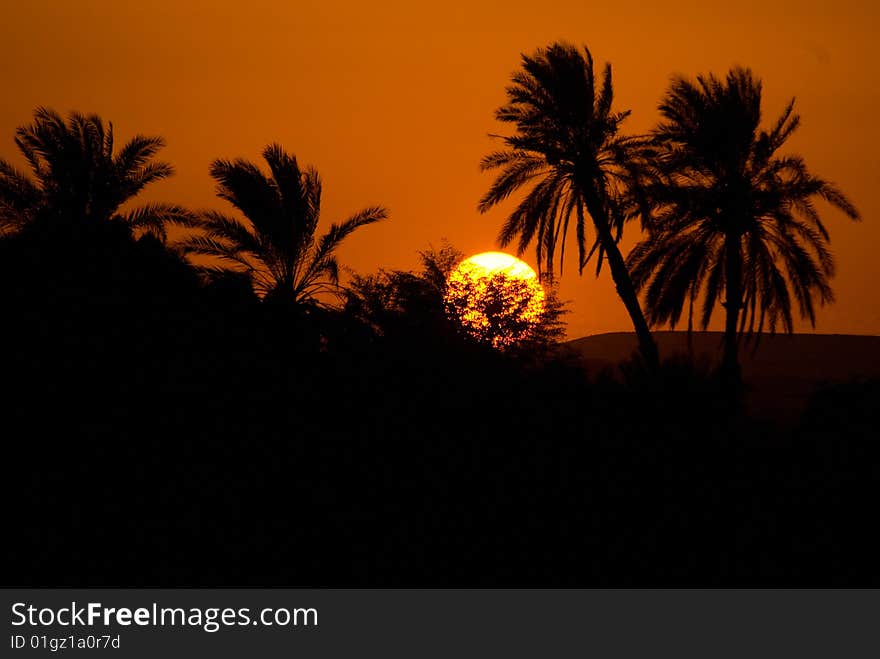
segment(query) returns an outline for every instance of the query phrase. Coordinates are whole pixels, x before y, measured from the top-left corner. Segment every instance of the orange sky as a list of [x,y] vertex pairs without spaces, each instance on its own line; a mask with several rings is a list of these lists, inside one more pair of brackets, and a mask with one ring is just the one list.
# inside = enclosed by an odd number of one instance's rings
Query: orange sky
[[[479,160],[494,144],[485,134],[501,129],[492,119],[520,54],[558,39],[588,44],[597,60],[613,63],[618,108],[631,108],[630,131],[647,130],[657,119],[656,106],[671,73],[725,72],[733,63],[751,66],[765,81],[765,117],[775,116],[793,95],[804,123],[790,143],[817,173],[838,183],[855,202],[866,220],[854,225],[839,214],[827,214],[839,270],[834,285],[839,302],[818,314],[817,332],[880,333],[878,184],[880,65],[873,39],[879,12],[870,0],[769,0],[732,3],[683,0],[668,3],[511,0],[431,3],[335,1],[150,0],[138,3],[120,0],[0,0],[0,60],[3,64],[3,102],[0,106],[0,156],[14,157],[13,128],[27,122],[35,106],[97,113],[113,122],[121,140],[136,132],[164,135],[169,145],[162,155],[176,166],[178,174],[144,196],[199,207],[220,206],[206,169],[214,157],[257,157],[264,144],[277,140],[324,176],[324,223],[376,202],[389,207],[392,219],[354,235],[340,253],[344,263],[365,274],[382,267],[416,267],[418,250],[445,237],[468,254],[492,249],[506,206],[482,217],[474,210],[491,177],[478,171]],[[569,261],[561,296],[572,301],[569,336],[632,329],[606,271],[598,281],[589,272],[579,279]]]

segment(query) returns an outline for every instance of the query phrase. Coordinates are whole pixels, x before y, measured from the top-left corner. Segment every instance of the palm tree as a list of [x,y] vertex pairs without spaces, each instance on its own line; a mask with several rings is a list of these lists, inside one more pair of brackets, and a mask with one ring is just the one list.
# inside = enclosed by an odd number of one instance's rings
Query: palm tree
[[[487,155],[482,162],[482,170],[501,170],[478,207],[484,213],[521,188],[529,187],[526,194],[506,220],[498,237],[503,247],[519,236],[518,253],[522,254],[534,239],[538,266],[552,272],[555,252],[560,247],[560,273],[570,221],[574,217],[580,273],[593,255],[597,256],[596,275],[607,260],[616,289],[630,316],[638,336],[642,356],[650,367],[658,365],[658,352],[618,245],[625,223],[640,214],[634,191],[639,175],[639,155],[644,139],[620,135],[620,126],[630,111],[612,112],[613,90],[610,64],[604,67],[601,84],[597,86],[591,53],[563,43],[555,43],[531,56],[523,55],[521,70],[514,74],[507,90],[507,103],[496,111],[497,120],[515,125],[516,133],[503,139],[507,148]],[[596,233],[591,247],[587,242],[587,217]]]
[[242,213],[243,219],[212,211],[202,213],[198,221],[203,233],[190,236],[181,244],[185,252],[216,258],[221,264],[204,267],[210,276],[224,276],[235,272],[249,276],[256,292],[263,297],[281,298],[297,303],[315,304],[318,293],[336,291],[339,265],[334,252],[344,239],[360,227],[387,218],[386,209],[377,206],[364,209],[339,224],[332,224],[327,233],[316,239],[315,233],[319,219],[322,187],[318,173],[311,167],[301,170],[295,157],[275,143],[266,147],[262,154],[271,172],[265,175],[255,163],[242,159],[213,161],[210,170],[211,176],[217,181],[217,195],[230,203]]
[[657,183],[647,186],[646,194],[655,206],[652,234],[633,249],[627,260],[637,287],[643,289],[651,323],[677,323],[687,302],[688,328],[692,328],[695,302],[702,296],[701,324],[704,330],[722,293],[726,312],[722,374],[728,385],[739,383],[738,336],[746,330],[760,334],[766,325],[772,333],[779,324],[788,332],[793,332],[792,308],[795,303],[801,315],[815,325],[815,305],[834,301],[829,281],[834,272],[834,262],[828,248],[829,235],[814,202],[821,198],[853,219],[859,219],[858,211],[836,186],[812,174],[800,156],[776,154],[800,123],[792,100],[769,130],[760,128],[762,84],[748,69],[733,68],[723,81],[712,75],[698,77],[696,83],[681,77],[674,79],[659,108],[664,119],[655,130]]
[[34,123],[17,128],[15,142],[30,168],[32,177],[0,158],[0,234],[13,233],[38,221],[54,226],[64,225],[81,228],[110,221],[123,223],[136,233],[149,233],[164,241],[168,224],[191,225],[192,214],[179,206],[156,203],[125,211],[120,209],[148,185],[173,175],[171,164],[153,161],[153,156],[165,145],[160,137],[135,136],[114,155],[113,124],[105,124],[99,116],[71,113],[66,121],[54,111],[39,107],[34,113]]

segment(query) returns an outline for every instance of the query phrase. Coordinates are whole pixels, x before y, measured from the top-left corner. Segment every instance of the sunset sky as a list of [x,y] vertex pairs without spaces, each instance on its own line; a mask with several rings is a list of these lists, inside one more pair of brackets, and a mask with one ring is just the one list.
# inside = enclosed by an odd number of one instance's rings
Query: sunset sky
[[[258,157],[263,146],[275,140],[320,171],[324,182],[324,226],[370,204],[386,205],[391,220],[355,233],[341,251],[341,261],[360,273],[417,266],[417,251],[445,238],[468,255],[497,248],[496,235],[509,204],[481,217],[475,205],[492,180],[477,167],[482,156],[494,146],[487,133],[505,130],[492,118],[521,54],[559,39],[588,45],[598,61],[613,63],[617,108],[634,110],[624,128],[645,131],[659,118],[655,109],[672,73],[725,72],[733,64],[749,65],[764,80],[765,120],[772,121],[792,95],[804,122],[789,147],[804,155],[814,172],[841,185],[865,218],[859,225],[830,210],[826,214],[839,270],[833,284],[839,301],[818,314],[817,332],[880,334],[880,227],[878,185],[880,170],[880,62],[874,41],[879,11],[871,0],[695,2],[490,1],[426,3],[412,2],[217,0],[208,1],[0,0],[0,59],[3,63],[3,101],[0,105],[0,156],[18,161],[13,139],[14,128],[29,121],[36,106],[96,113],[113,122],[120,141],[136,133],[163,135],[169,145],[160,155],[174,164],[178,175],[154,187],[144,196],[199,208],[224,206],[214,195],[207,165],[216,157]],[[569,336],[633,329],[605,271],[597,281],[591,271],[578,278],[574,261],[569,260],[562,284],[561,297],[570,300]],[[625,252],[639,231],[633,224]]]

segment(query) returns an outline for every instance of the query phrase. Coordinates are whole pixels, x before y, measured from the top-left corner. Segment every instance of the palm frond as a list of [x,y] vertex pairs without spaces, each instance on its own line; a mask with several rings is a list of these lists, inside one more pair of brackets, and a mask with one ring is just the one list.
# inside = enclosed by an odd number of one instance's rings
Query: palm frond
[[136,231],[148,233],[158,238],[164,242],[167,237],[167,225],[174,225],[189,228],[198,227],[198,219],[195,213],[179,205],[160,203],[152,203],[137,208],[120,215],[122,221]]
[[133,174],[148,164],[158,151],[166,145],[162,137],[152,137],[141,135],[136,135],[125,144],[113,160],[115,166],[120,176],[124,178]]
[[211,210],[199,213],[196,219],[198,226],[205,230],[207,234],[236,245],[239,249],[257,254],[262,251],[263,245],[258,237],[254,233],[251,228],[236,218],[216,211]]
[[31,215],[42,200],[42,190],[24,173],[5,160],[0,159],[0,203],[4,204],[10,211],[25,216]]
[[279,218],[281,211],[280,198],[275,184],[261,172],[255,164],[243,159],[230,160],[218,159],[211,164],[210,173],[217,183],[217,195],[230,203],[240,211],[251,221],[258,232],[272,234],[280,223]]
[[513,193],[534,178],[541,175],[544,171],[546,164],[533,156],[526,155],[515,159],[511,158],[509,164],[502,165],[503,170],[492,184],[489,190],[480,200],[478,208],[480,212],[484,213],[507,198]]

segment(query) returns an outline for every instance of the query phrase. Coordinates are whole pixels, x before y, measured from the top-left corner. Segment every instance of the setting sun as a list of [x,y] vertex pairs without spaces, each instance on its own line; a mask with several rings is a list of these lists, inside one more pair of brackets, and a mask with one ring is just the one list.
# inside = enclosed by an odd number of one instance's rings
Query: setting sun
[[514,256],[500,252],[485,252],[470,257],[461,262],[450,275],[447,282],[446,303],[447,313],[461,325],[471,336],[496,348],[506,348],[527,338],[538,324],[544,312],[545,294],[534,270],[527,264]]

